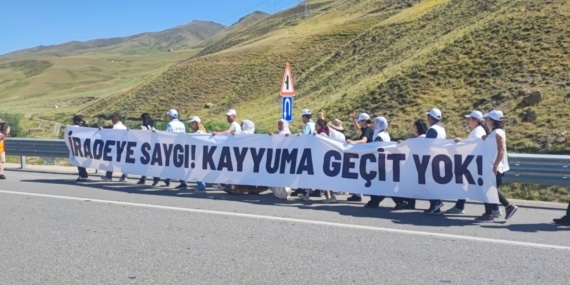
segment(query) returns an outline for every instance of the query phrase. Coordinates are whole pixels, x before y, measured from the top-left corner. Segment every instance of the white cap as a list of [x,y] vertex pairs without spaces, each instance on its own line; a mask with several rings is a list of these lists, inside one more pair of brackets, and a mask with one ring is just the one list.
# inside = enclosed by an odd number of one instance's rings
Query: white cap
[[307,115],[312,115],[312,113],[310,109],[303,109],[301,112],[302,116]]
[[228,116],[232,116],[230,115],[237,116],[237,113],[235,109],[229,109],[226,114]]
[[483,116],[486,118],[489,118],[495,121],[502,121],[503,119],[503,112],[498,110],[493,110]]
[[166,113],[166,114],[172,117],[177,118],[178,118],[178,114],[177,110],[173,109],[171,109],[167,112]]
[[481,112],[477,110],[474,110],[468,115],[463,116],[466,118],[472,118],[480,121],[483,120],[483,116],[482,112]]
[[360,113],[358,116],[357,120],[356,121],[358,122],[366,120],[369,120],[370,118],[370,116],[366,113]]
[[194,122],[201,123],[201,119],[197,116],[194,116],[190,119],[192,120],[187,121],[190,123]]
[[442,116],[442,114],[440,110],[436,108],[434,108],[430,110],[430,111],[426,113],[426,115],[430,115],[433,118],[437,120],[441,120]]

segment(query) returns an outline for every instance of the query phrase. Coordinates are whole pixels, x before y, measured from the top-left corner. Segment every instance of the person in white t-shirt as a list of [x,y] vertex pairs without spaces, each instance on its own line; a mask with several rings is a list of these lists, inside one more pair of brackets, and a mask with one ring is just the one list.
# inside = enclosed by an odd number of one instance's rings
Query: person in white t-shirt
[[338,119],[335,119],[328,123],[329,132],[329,136],[334,139],[342,142],[346,142],[346,137],[344,133],[344,129],[342,125],[342,121]]
[[[466,140],[482,140],[487,135],[488,131],[487,127],[484,121],[483,115],[479,110],[474,110],[469,114],[465,116],[468,125],[471,130]],[[455,206],[444,212],[450,214],[463,214],[466,200],[465,199],[461,199],[456,202]],[[455,138],[455,142],[460,142],[464,139],[457,137],[459,138]],[[500,215],[500,212],[496,214]]]
[[[186,133],[186,127],[184,123],[179,120],[179,115],[176,109],[170,109],[166,114],[168,117],[169,121],[167,125],[166,131],[168,132],[179,133]],[[185,180],[180,180],[180,184],[179,185],[174,188],[176,189],[183,189],[187,188],[187,184]],[[163,186],[167,187],[170,186],[171,179],[167,178],[166,180],[165,178],[165,185]]]
[[235,109],[229,109],[226,115],[227,122],[231,124],[230,125],[229,127],[226,131],[220,132],[213,132],[212,135],[223,134],[234,134],[234,135],[243,133],[240,124],[236,121],[237,113]]
[[[128,128],[122,123],[120,114],[116,113],[115,113],[111,116],[111,120],[113,124],[112,129],[117,130],[128,130]],[[112,177],[113,173],[112,171],[107,171],[105,177],[102,177],[102,180],[107,181],[112,181]],[[127,175],[123,173],[119,181],[122,182],[127,182],[128,180]]]
[[192,132],[192,133],[199,134],[203,134],[207,133],[207,132],[204,126],[201,121],[201,120],[198,116],[194,116],[187,122],[189,123],[189,127]]
[[[485,138],[485,142],[489,141],[489,143],[495,145],[497,153],[493,165],[493,170],[492,170],[496,177],[496,183],[499,201],[505,208],[505,219],[508,220],[515,214],[518,209],[518,207],[507,200],[498,190],[502,182],[502,177],[504,173],[510,169],[507,156],[506,143],[506,134],[504,130],[504,117],[502,111],[496,110],[492,110],[492,111],[484,115],[485,121],[488,128],[492,130],[490,134]],[[478,222],[494,222],[493,212],[499,210],[499,204],[493,204],[485,203],[485,212],[482,216],[475,219]]]

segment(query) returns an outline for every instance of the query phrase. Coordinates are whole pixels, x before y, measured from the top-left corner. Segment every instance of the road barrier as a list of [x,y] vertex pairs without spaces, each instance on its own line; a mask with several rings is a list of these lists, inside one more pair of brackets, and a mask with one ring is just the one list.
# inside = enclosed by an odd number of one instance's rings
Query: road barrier
[[8,138],[6,145],[6,155],[20,156],[21,168],[26,169],[26,156],[40,157],[44,158],[69,157],[69,151],[63,139],[42,139],[20,138]]
[[[507,183],[535,184],[544,185],[556,185],[570,187],[570,155],[552,155],[530,154],[511,154],[508,154],[511,170],[505,173],[503,181]],[[22,170],[26,168],[26,156],[41,157],[46,158],[65,157],[69,157],[69,151],[63,139],[41,139],[19,138],[9,138],[6,144],[6,155],[20,156]]]

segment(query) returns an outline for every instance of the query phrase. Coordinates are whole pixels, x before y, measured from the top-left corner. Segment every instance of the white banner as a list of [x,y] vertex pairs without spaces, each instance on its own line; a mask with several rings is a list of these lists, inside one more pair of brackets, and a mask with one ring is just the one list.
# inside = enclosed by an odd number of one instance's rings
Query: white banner
[[71,163],[77,166],[156,177],[229,184],[319,189],[376,195],[428,199],[469,199],[493,203],[498,203],[495,175],[492,171],[492,164],[497,151],[494,140],[455,143],[451,140],[419,139],[410,139],[400,143],[375,143],[347,145],[324,136],[304,135],[300,136],[238,135],[182,134],[133,130],[100,130],[92,128],[68,127],[65,133],[65,139],[69,149]]

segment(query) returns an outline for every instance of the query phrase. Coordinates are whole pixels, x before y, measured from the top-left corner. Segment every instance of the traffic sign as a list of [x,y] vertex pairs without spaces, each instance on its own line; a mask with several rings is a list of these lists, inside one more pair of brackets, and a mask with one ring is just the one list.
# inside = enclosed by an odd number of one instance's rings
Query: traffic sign
[[281,96],[295,96],[295,92],[292,75],[289,63],[287,61],[285,71],[284,73],[280,92]]
[[281,118],[287,121],[287,122],[291,122],[293,117],[293,106],[294,98],[290,96],[283,96],[282,99],[282,114]]

